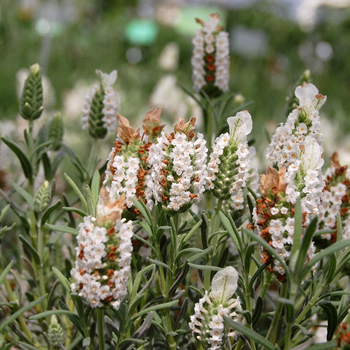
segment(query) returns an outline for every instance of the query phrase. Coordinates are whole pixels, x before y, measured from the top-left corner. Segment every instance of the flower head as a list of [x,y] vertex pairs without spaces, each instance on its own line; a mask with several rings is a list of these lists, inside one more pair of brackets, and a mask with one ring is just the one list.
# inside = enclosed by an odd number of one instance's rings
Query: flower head
[[131,255],[132,249],[131,239],[133,235],[132,222],[125,222],[125,219],[120,220],[122,209],[124,205],[120,200],[112,204],[102,188],[98,209],[97,207],[98,219],[91,216],[84,217],[84,222],[79,225],[79,233],[77,237],[76,260],[75,268],[71,269],[71,276],[76,280],[71,286],[72,291],[85,299],[92,308],[99,308],[106,307],[110,305],[118,310],[121,302],[127,294],[127,283],[130,270]]
[[150,147],[148,162],[149,169],[146,179],[146,188],[145,192],[147,205],[150,209],[156,201],[163,204],[163,207],[170,215],[187,210],[194,202],[200,201],[205,190],[207,153],[206,142],[201,134],[196,135],[193,133],[195,118],[186,123],[181,117],[180,122],[174,125],[174,132],[167,136],[163,131],[157,142]]
[[197,339],[201,341],[204,348],[209,350],[220,349],[230,335],[234,337],[235,333],[231,333],[229,327],[223,323],[223,316],[233,317],[238,318],[236,311],[242,310],[239,299],[231,298],[237,289],[238,273],[233,267],[226,267],[215,274],[212,281],[211,292],[205,291],[204,295],[194,307],[195,314],[191,316],[191,321],[189,325],[193,333],[198,334]]
[[198,19],[195,20],[203,27],[197,31],[192,41],[194,45],[191,63],[192,62],[194,90],[198,92],[203,89],[210,95],[216,96],[228,90],[230,60],[229,51],[229,41],[227,32],[223,32],[223,28],[219,24],[221,20],[219,14],[212,14],[208,21],[204,22]]
[[87,93],[83,107],[81,119],[83,123],[83,129],[88,128],[91,136],[95,138],[104,138],[108,132],[114,131],[117,123],[117,115],[120,109],[120,97],[118,93],[113,90],[112,86],[115,82],[117,78],[117,71],[115,70],[109,74],[103,73],[99,70],[95,70],[100,79],[100,84],[95,86]]

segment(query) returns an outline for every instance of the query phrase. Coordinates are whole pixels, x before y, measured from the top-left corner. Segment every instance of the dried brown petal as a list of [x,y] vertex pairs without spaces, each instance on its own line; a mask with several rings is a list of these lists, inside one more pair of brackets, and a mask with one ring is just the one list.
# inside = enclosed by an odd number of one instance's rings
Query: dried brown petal
[[137,130],[133,129],[130,125],[129,120],[124,117],[118,114],[117,113],[118,125],[118,133],[121,139],[127,144],[134,141],[139,139],[140,137],[139,133],[139,129]]
[[125,203],[125,194],[123,194],[120,198],[113,202],[110,199],[107,191],[106,188],[102,188],[100,191],[99,203],[100,209],[102,212],[98,218],[99,223],[103,223],[110,222],[114,223],[119,219],[120,219]]
[[260,175],[261,180],[261,184],[260,189],[262,194],[265,195],[271,190],[274,189],[278,191],[279,192],[285,192],[286,186],[287,188],[287,183],[283,183],[283,178],[286,171],[286,167],[283,167],[277,171],[275,168],[268,167],[266,175]]
[[179,123],[174,124],[174,130],[177,132],[181,132],[187,134],[185,135],[191,138],[194,136],[193,132],[196,119],[195,117],[191,117],[189,122],[185,123],[184,119],[182,118],[180,118]]
[[160,133],[165,126],[165,124],[161,125],[160,122],[160,115],[162,111],[162,107],[154,107],[153,109],[146,113],[146,114],[143,120],[143,127],[146,134],[160,134]]
[[339,155],[337,151],[335,151],[330,158],[332,165],[335,168],[337,168],[341,167],[339,160]]

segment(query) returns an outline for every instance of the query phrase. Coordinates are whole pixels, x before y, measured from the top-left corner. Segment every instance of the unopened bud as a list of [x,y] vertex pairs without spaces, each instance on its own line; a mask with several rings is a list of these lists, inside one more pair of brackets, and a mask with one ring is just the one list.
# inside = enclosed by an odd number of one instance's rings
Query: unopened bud
[[43,93],[41,77],[40,72],[40,66],[37,64],[35,64],[30,67],[30,72],[24,84],[19,106],[21,116],[27,120],[34,120],[40,117],[42,113],[43,109]]
[[59,343],[63,344],[64,340],[64,332],[62,327],[58,322],[57,318],[54,314],[52,317],[51,315],[51,322],[48,331],[48,337],[51,345],[54,350],[58,350],[61,349],[60,345]]
[[62,114],[58,112],[51,121],[49,125],[49,129],[48,134],[49,138],[52,142],[52,148],[54,151],[58,151],[61,147],[62,139],[63,141],[64,128],[63,119],[61,115]]
[[48,206],[49,204],[50,199],[49,182],[47,181],[46,180],[42,186],[41,186],[36,195],[34,201],[34,210],[39,213],[43,212]]

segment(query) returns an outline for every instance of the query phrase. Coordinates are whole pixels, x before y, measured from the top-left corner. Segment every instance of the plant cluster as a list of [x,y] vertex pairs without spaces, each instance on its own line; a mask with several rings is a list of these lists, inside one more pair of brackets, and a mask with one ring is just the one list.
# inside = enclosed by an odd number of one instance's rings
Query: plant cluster
[[[349,347],[348,317],[350,304],[347,266],[350,261],[350,242],[348,238],[349,176],[347,167],[339,164],[336,154],[332,157],[332,167],[322,176],[323,156],[319,109],[326,100],[312,83],[304,82],[295,89],[295,99],[285,123],[278,127],[267,150],[266,160],[272,163],[260,177],[260,189],[256,188],[257,172],[253,165],[254,149],[248,137],[253,127],[253,118],[242,104],[237,111],[235,96],[220,83],[197,85],[198,67],[194,67],[196,94],[189,93],[202,108],[205,124],[204,133],[197,133],[195,119],[180,119],[169,134],[164,132],[160,117],[161,108],[155,107],[144,116],[142,131],[131,127],[129,121],[118,113],[118,95],[111,86],[116,81],[116,70],[107,75],[99,71],[100,86],[88,94],[82,113],[83,126],[88,126],[92,140],[89,160],[82,160],[62,139],[64,127],[59,115],[35,134],[34,125],[42,110],[42,91],[39,65],[33,65],[29,73],[20,102],[20,111],[29,123],[21,143],[4,136],[2,140],[18,158],[26,180],[21,183],[12,182],[12,190],[6,193],[1,190],[2,200],[0,239],[7,245],[12,235],[21,254],[19,261],[1,259],[0,290],[0,347],[6,350],[73,350],[190,349],[281,350],[300,349],[323,350]],[[204,36],[206,55],[223,55],[218,15],[212,15],[208,22],[202,22],[202,33],[196,33],[194,58],[198,54],[199,36]],[[72,190],[67,194],[57,191],[55,180],[59,175],[60,162],[67,155],[81,177],[75,181],[68,175],[63,175]],[[118,124],[116,141],[108,157],[99,153],[99,141]],[[221,74],[222,67],[217,56],[204,70],[204,74]],[[326,336],[319,345],[315,339],[324,321],[328,321]],[[18,218],[15,224],[7,226],[10,212]],[[45,171],[37,192],[35,186],[40,179],[40,169]],[[107,158],[102,166],[100,157]]]

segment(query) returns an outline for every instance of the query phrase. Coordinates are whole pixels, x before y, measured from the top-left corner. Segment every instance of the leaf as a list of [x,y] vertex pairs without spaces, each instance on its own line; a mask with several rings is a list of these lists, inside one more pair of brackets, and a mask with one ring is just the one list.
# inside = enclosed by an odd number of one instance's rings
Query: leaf
[[287,323],[293,323],[294,317],[294,306],[293,302],[288,299],[278,297],[280,298],[276,298],[276,301],[284,305],[285,310],[285,314]]
[[0,287],[2,283],[6,277],[6,276],[12,267],[12,266],[14,262],[13,259],[7,266],[4,270],[0,276]]
[[181,84],[178,85],[184,90],[185,94],[186,93],[194,100],[195,100],[202,109],[206,109],[205,107],[195,95],[195,94],[192,93],[188,88]]
[[146,308],[142,310],[134,316],[132,317],[131,321],[133,321],[138,318],[149,312],[164,309],[169,308],[178,304],[178,300],[174,300],[176,301],[173,301],[165,303],[152,306],[148,308]]
[[130,297],[131,302],[132,301],[136,295],[140,284],[141,282],[142,277],[144,273],[152,269],[154,270],[155,269],[155,265],[151,264],[137,273],[136,278],[135,278],[132,290]]
[[[73,314],[67,314],[67,316],[69,319],[78,330],[84,337],[86,336],[83,330],[81,325],[81,321],[78,316],[72,313]],[[63,310],[70,311],[68,307],[60,300],[59,301],[59,305]]]
[[201,220],[197,222],[195,226],[192,227],[192,228],[183,239],[181,243],[183,244],[186,243],[195,232],[202,224],[203,221]]
[[52,267],[52,271],[54,274],[59,280],[68,293],[70,293],[70,286],[69,282],[65,276],[55,267]]
[[185,264],[183,267],[176,276],[173,284],[170,288],[168,293],[168,297],[171,298],[176,290],[179,286],[182,281],[186,276],[189,270],[189,266],[187,262],[185,262]]
[[194,255],[188,258],[188,262],[191,262],[203,257],[210,253],[214,248],[215,247],[210,247],[206,249],[201,252]]
[[63,207],[62,209],[66,211],[72,212],[76,213],[82,217],[88,216],[89,215],[85,212],[77,208],[73,207]]
[[175,327],[174,329],[178,329],[181,328],[182,324],[186,319],[187,310],[188,308],[188,304],[189,302],[187,296],[184,300],[177,318],[176,320]]
[[33,211],[34,207],[34,200],[32,196],[23,188],[15,183],[16,182],[11,181],[11,183],[13,187],[19,195],[21,195],[30,206],[30,207]]
[[60,207],[61,203],[61,200],[58,200],[57,202],[47,208],[44,212],[41,219],[41,225],[44,225],[45,223],[48,219],[52,212],[59,207]]
[[152,258],[147,258],[147,260],[156,265],[160,267],[162,267],[169,270],[172,275],[172,271],[170,267],[164,263],[157,260],[151,259]]
[[250,329],[246,327],[241,324],[234,321],[230,318],[224,315],[223,318],[225,322],[226,323],[231,327],[242,334],[250,339],[252,339],[256,342],[265,347],[266,349],[271,350],[276,350],[273,344],[269,342],[266,338],[262,337],[261,335]]
[[47,296],[47,294],[44,295],[38,298],[32,302],[23,307],[8,318],[4,320],[2,320],[2,322],[0,326],[0,333],[11,323],[24,313],[27,311],[31,310],[33,308],[37,305],[41,303]]
[[293,242],[289,264],[290,270],[292,273],[296,272],[296,267],[300,249],[301,245],[302,227],[302,221],[301,200],[299,196],[298,198],[295,207],[295,212],[294,219],[295,217],[294,231]]
[[242,243],[237,229],[233,223],[233,226],[229,219],[225,216],[225,214],[220,211],[219,213],[221,221],[224,226],[228,232],[237,248],[241,255],[242,247]]
[[334,273],[336,268],[337,260],[334,254],[331,254],[329,257],[329,265],[327,270],[328,270],[325,280],[326,285],[327,285],[331,282],[334,277]]
[[77,229],[65,226],[54,225],[46,223],[45,226],[49,228],[50,230],[59,232],[68,233],[75,235],[77,235],[79,234],[79,230]]
[[249,283],[249,290],[252,290],[253,289],[253,285],[258,276],[267,268],[268,265],[269,267],[269,263],[268,262],[264,264],[259,267],[259,268],[254,274],[251,279]]
[[312,267],[314,265],[325,257],[330,255],[335,252],[347,247],[350,246],[350,239],[348,239],[338,242],[337,242],[328,247],[317,254],[306,264],[300,273],[300,279],[303,279],[308,272]]
[[324,343],[317,344],[310,347],[306,350],[332,350],[337,349],[337,341],[335,340],[334,340]]
[[223,268],[221,268],[216,266],[202,265],[195,264],[191,263],[188,263],[189,266],[196,269],[202,270],[219,271]]
[[19,160],[21,164],[23,171],[24,174],[27,179],[32,179],[33,177],[33,170],[30,162],[28,158],[24,153],[16,144],[6,137],[2,137],[3,142],[15,153]]
[[255,324],[259,321],[263,308],[264,304],[264,302],[260,295],[257,299],[254,312],[252,318],[252,324],[254,328]]
[[148,209],[148,208],[141,204],[144,204],[141,198],[138,202],[138,200],[134,198],[132,200],[134,204],[135,207],[140,210],[141,214],[142,214],[150,227],[152,224],[152,218],[150,213]]
[[97,205],[97,204],[99,196],[100,177],[100,174],[98,170],[96,170],[93,176],[91,186],[91,190],[92,200],[95,208]]
[[77,186],[71,178],[65,173],[64,176],[68,183],[69,183],[73,190],[79,198],[81,200],[83,207],[84,210],[87,211],[88,207],[87,203],[84,196],[83,195]]
[[149,224],[146,222],[142,220],[139,223],[139,225],[145,229],[148,235],[150,240],[152,240],[153,236],[153,233],[151,228]]
[[53,315],[72,315],[74,314],[70,311],[66,310],[48,310],[50,311],[46,311],[39,314],[34,315],[29,317],[30,320],[35,320],[47,317]]
[[244,267],[245,273],[249,274],[250,268],[251,257],[253,254],[253,250],[254,252],[255,247],[257,244],[257,242],[253,242],[251,243],[250,243],[246,250],[244,263]]
[[297,278],[299,272],[303,267],[305,263],[307,255],[307,252],[309,248],[314,233],[317,227],[318,218],[317,217],[313,218],[307,229],[305,234],[301,243],[301,247],[299,253],[296,264],[295,271],[293,271],[293,272]]
[[327,341],[331,340],[337,328],[337,311],[335,307],[332,303],[328,302],[321,302],[317,304],[326,312],[328,322],[327,331]]
[[146,334],[150,327],[152,323],[153,317],[153,312],[149,312],[141,326],[138,329],[132,336],[132,338],[136,338],[139,339],[146,335]]
[[290,273],[289,269],[286,265],[284,261],[282,260],[278,254],[264,239],[253,232],[254,231],[244,229],[244,232],[251,238],[256,241],[261,245],[273,256],[281,263],[281,265],[285,270],[287,277],[287,283],[289,283],[290,279]]
[[86,184],[85,187],[85,192],[88,209],[88,214],[93,216],[94,218],[96,215],[96,206],[94,206],[93,202],[92,195],[90,187]]
[[35,250],[33,246],[21,235],[19,235],[19,239],[20,239],[23,245],[26,249],[28,249],[35,261],[39,266],[40,262],[41,264],[39,255],[37,251],[38,250]]

